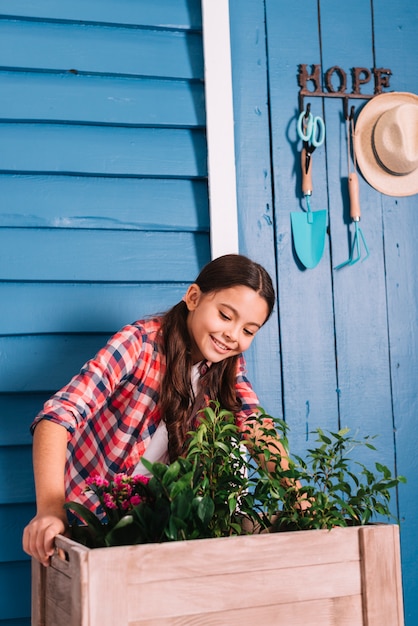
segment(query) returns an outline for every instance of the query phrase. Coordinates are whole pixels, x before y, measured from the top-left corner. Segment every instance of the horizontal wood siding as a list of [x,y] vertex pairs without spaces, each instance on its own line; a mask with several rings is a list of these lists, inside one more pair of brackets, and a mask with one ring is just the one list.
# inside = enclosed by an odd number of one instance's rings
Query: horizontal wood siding
[[188,284],[210,258],[201,13],[199,0],[145,0],[133,3],[129,0],[0,1],[0,363],[0,624],[28,625],[30,613],[30,564],[20,545],[23,527],[34,514],[34,490],[31,463],[30,422],[52,392],[65,383],[120,326],[151,313],[163,311],[181,298]]

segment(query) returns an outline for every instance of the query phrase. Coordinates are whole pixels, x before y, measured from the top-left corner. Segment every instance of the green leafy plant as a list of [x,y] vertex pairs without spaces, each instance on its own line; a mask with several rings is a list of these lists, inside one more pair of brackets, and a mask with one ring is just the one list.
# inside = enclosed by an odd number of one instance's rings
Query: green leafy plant
[[[364,445],[371,450],[375,450],[369,438],[359,441],[351,437],[347,428],[335,433],[325,433],[320,429],[316,430],[316,447],[308,449],[306,458],[288,455],[287,427],[284,422],[261,413],[254,421],[243,439],[231,413],[222,409],[216,402],[202,411],[200,424],[196,431],[190,433],[185,455],[170,465],[142,461],[151,475],[151,479],[118,475],[110,482],[98,476],[88,479],[88,488],[96,494],[104,516],[103,520],[79,503],[66,503],[66,508],[72,510],[84,523],[72,525],[72,538],[91,547],[133,544],[226,536],[252,532],[295,530],[366,524],[376,515],[390,518],[390,491],[406,479],[392,476],[390,470],[380,463],[375,463],[373,472],[349,457],[356,447]],[[255,463],[247,452],[248,447],[259,462]]]
[[[274,530],[297,530],[321,528],[331,528],[335,526],[363,525],[378,517],[395,520],[391,513],[390,506],[391,490],[407,480],[401,476],[394,477],[388,467],[378,462],[374,463],[373,470],[352,458],[352,453],[356,448],[365,446],[372,451],[377,451],[369,436],[359,440],[352,437],[348,428],[335,432],[324,432],[319,428],[315,431],[317,445],[308,449],[305,459],[295,455],[290,461],[287,482],[281,493],[281,504],[279,513],[274,524]],[[296,486],[296,482],[302,485],[302,489],[309,506],[301,506],[300,491]]]

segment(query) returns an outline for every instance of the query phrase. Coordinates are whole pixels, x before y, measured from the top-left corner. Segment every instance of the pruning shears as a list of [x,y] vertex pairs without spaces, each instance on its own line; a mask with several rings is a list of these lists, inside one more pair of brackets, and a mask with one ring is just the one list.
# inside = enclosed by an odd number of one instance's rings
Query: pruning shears
[[297,124],[297,131],[300,138],[304,142],[305,154],[305,172],[308,173],[310,164],[311,156],[315,149],[323,144],[325,137],[325,124],[323,120],[320,116],[313,116],[311,112],[303,111],[299,116]]

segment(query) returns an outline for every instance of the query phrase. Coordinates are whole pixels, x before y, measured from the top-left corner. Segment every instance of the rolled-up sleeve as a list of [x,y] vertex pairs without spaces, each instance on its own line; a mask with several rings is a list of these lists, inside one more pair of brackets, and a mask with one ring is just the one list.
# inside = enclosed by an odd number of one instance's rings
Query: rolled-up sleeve
[[236,421],[238,426],[242,427],[245,421],[250,417],[259,412],[259,401],[258,397],[254,391],[250,382],[247,376],[246,364],[244,356],[242,354],[238,360],[237,368],[236,389],[237,397],[241,402],[241,409],[236,414]]
[[64,426],[69,434],[69,438],[92,414],[100,409],[107,401],[121,381],[128,376],[138,361],[142,346],[143,338],[140,327],[133,325],[127,325],[110,338],[108,342],[92,359],[85,363],[78,374],[73,377],[69,383],[51,397],[44,405],[42,410],[35,418],[31,426],[32,433],[40,420],[45,419]]

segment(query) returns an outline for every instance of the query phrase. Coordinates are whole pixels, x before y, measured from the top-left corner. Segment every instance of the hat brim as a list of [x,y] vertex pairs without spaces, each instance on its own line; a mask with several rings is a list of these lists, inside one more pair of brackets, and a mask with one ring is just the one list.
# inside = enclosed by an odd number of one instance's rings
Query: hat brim
[[373,97],[362,109],[356,121],[354,137],[354,148],[358,166],[363,176],[372,187],[384,194],[391,196],[408,196],[418,193],[418,169],[408,174],[400,176],[392,174],[383,168],[377,160],[373,148],[372,136],[374,127],[381,114],[390,109],[401,104],[410,103],[418,106],[418,95],[406,92],[390,92]]

